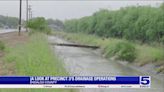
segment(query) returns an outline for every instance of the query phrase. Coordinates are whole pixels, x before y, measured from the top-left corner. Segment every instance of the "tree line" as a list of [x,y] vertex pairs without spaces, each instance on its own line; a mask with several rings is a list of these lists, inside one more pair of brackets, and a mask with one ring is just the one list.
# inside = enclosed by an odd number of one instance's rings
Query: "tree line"
[[57,19],[53,20],[55,19],[47,19],[48,26],[52,29],[55,30],[59,30],[59,31],[64,29],[64,25],[63,22]]
[[19,19],[15,17],[4,16],[0,15],[0,28],[17,28]]
[[164,43],[164,3],[159,6],[161,7],[142,6],[135,6],[125,7],[118,10],[113,10],[101,9],[100,11],[96,12],[91,16],[83,17],[79,19],[66,20],[64,24],[65,26],[65,31],[70,32],[80,32],[84,33],[97,35],[99,36],[108,38],[109,37],[123,38],[128,40],[137,41],[135,40],[140,41],[143,43],[157,42]]
[[27,24],[28,27],[32,29],[43,31],[48,30],[59,30],[59,31],[64,29],[64,25],[62,21],[55,19],[57,20],[51,19],[46,19],[43,17],[36,17],[31,19],[30,19]]

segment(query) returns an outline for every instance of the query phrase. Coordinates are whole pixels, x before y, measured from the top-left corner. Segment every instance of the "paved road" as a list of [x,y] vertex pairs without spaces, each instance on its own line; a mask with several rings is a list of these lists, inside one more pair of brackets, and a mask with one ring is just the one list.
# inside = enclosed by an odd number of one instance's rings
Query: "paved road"
[[0,29],[0,33],[5,33],[17,31],[17,29]]
[[[132,69],[122,65],[117,62],[110,60],[108,60],[104,58],[100,55],[98,51],[91,50],[89,49],[85,49],[73,47],[55,46],[54,45],[54,50],[61,59],[63,59],[65,66],[66,70],[71,74],[69,75],[80,76],[104,76],[123,75],[145,75]],[[80,89],[80,92],[164,92],[164,83],[152,78],[152,87],[149,89]],[[71,43],[69,42],[65,41],[62,39],[52,36],[50,36],[49,39],[51,42],[66,43]]]
[[[18,29],[0,29],[0,34],[3,33],[16,32],[18,32]],[[25,32],[27,30],[24,28],[22,28],[21,31]]]

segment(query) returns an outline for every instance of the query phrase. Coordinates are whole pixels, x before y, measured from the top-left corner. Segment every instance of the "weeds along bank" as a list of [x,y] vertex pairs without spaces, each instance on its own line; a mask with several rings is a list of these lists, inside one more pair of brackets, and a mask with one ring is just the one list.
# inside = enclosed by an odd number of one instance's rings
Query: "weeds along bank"
[[[14,75],[19,76],[68,76],[68,74],[65,70],[62,64],[62,63],[55,54],[54,54],[52,49],[48,43],[47,35],[46,35],[42,33],[36,33],[29,35],[29,39],[28,41],[24,43],[18,44],[15,46],[9,48],[6,44],[6,49],[8,50],[3,50],[4,46],[5,45],[1,43],[0,45],[1,50],[0,51],[2,50],[6,53],[5,54],[2,58],[3,58],[3,62],[7,63],[5,64],[7,65],[11,63],[14,63],[14,70],[16,71]],[[68,89],[0,89],[0,92],[77,92],[76,90]]]
[[8,53],[5,55],[4,60],[4,61],[9,62],[15,62],[16,74],[16,75],[35,76],[62,76],[67,75],[67,74],[63,67],[61,62],[56,56],[53,51],[48,42],[47,36],[45,33],[49,32],[51,30],[47,30],[49,29],[44,18],[40,17],[39,17],[37,18],[36,18],[29,20],[28,27],[31,29],[28,36],[29,38],[29,39],[26,43],[22,44],[17,44],[17,46],[10,48],[9,49]]
[[6,62],[16,62],[16,71],[17,75],[27,75],[32,76],[47,75],[66,75],[65,69],[61,67],[62,65],[59,59],[57,59],[52,51],[52,50],[49,45],[48,42],[46,35],[45,35],[41,33],[37,33],[30,36],[30,40],[26,43],[24,44],[20,44],[18,45],[14,48],[10,48],[9,52],[6,54],[5,58],[4,58]]
[[3,56],[3,53],[5,49],[5,45],[0,39],[0,57]]
[[135,64],[133,65],[143,66],[147,64],[155,64],[153,65],[157,66],[155,70],[156,72],[160,72],[160,73],[164,72],[164,49],[159,47],[153,47],[145,45],[141,45],[130,42],[126,40],[110,38],[106,39],[101,38],[97,36],[84,34],[80,33],[68,33],[60,32],[56,32],[53,34],[61,36],[66,39],[77,43],[83,44],[96,45],[100,46],[103,55],[108,58],[115,57],[115,59],[128,61],[130,63]]
[[29,21],[28,26],[32,31],[30,31],[28,36],[29,38],[29,39],[26,43],[22,44],[16,44],[18,45],[13,48],[10,48],[8,53],[5,55],[4,60],[4,61],[9,62],[15,62],[16,71],[16,75],[20,75],[37,76],[48,76],[53,75],[51,76],[63,75],[67,75],[67,74],[63,67],[61,62],[56,56],[48,43],[47,35],[45,33],[49,31],[45,20],[44,18],[36,18]]
[[0,43],[0,51],[3,51],[5,49],[5,45],[4,44],[1,40]]

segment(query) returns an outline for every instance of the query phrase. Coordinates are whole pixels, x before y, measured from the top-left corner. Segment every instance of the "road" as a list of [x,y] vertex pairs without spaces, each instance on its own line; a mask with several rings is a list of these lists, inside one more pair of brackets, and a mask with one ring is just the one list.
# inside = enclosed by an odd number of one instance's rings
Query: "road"
[[0,29],[0,33],[5,33],[17,31],[17,29]]
[[[0,29],[0,34],[3,33],[15,32],[19,30],[17,29]],[[22,31],[26,31],[25,28],[22,28],[21,32]]]
[[[57,46],[53,46],[54,48],[54,52],[64,61],[64,65],[69,74],[73,76],[114,76],[127,75],[131,76],[136,75],[145,75],[142,73],[138,72],[135,70],[121,64],[115,61],[104,59],[99,52],[94,50],[81,48],[73,47]],[[152,83],[151,88],[147,89],[80,89],[80,92],[164,92],[164,83],[156,79],[152,78]],[[49,41],[55,43],[53,42],[62,43],[71,43],[60,38],[52,36],[49,36]]]

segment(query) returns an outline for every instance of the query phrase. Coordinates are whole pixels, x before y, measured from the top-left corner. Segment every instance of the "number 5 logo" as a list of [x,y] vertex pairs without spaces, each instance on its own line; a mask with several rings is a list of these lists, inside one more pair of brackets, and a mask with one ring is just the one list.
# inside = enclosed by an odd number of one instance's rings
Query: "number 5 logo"
[[140,84],[145,85],[149,85],[150,83],[150,76],[144,76],[142,77],[141,75],[140,80]]

